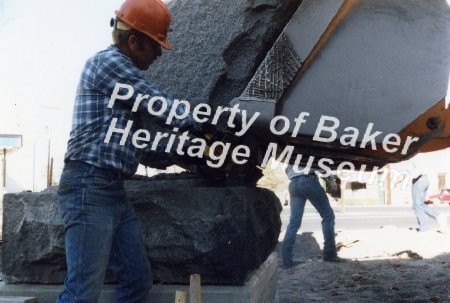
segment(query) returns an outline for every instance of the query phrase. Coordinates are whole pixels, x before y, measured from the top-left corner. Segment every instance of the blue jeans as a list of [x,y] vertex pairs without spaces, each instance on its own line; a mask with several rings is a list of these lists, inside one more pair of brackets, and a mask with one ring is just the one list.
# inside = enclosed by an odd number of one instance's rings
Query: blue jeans
[[301,225],[305,204],[308,199],[319,213],[322,219],[322,230],[324,238],[324,242],[323,257],[326,259],[336,257],[337,255],[334,230],[335,218],[334,212],[330,205],[328,198],[316,175],[301,175],[291,179],[289,184],[290,204],[291,208],[290,219],[286,231],[282,246],[282,256],[284,265],[292,262],[293,254],[293,247],[295,243],[297,232]]
[[58,303],[74,302],[93,303],[97,302],[101,291],[108,265],[117,278],[117,283],[115,295],[115,302],[144,302],[152,283],[151,269],[140,234],[139,223],[134,211],[125,194],[123,181],[114,174],[82,162],[76,161],[69,161],[62,173],[58,190],[60,210],[63,220],[65,231],[65,247],[66,251],[67,275],[64,282],[64,288],[57,300]]
[[424,203],[426,196],[427,190],[429,186],[429,181],[427,175],[422,175],[412,186],[412,191],[413,207],[419,226],[420,231],[424,231],[428,230],[428,226],[427,217],[431,217],[435,220],[438,220],[439,213],[433,208]]

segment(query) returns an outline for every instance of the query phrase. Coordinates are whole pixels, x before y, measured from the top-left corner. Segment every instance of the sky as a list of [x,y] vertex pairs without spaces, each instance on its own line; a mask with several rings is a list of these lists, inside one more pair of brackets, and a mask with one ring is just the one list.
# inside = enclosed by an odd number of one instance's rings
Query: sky
[[111,43],[110,19],[115,16],[113,12],[119,8],[124,0],[98,0],[94,1],[80,0],[70,2],[53,0],[0,0],[0,134],[22,135],[22,148],[6,153],[0,151],[0,157],[7,157],[7,189],[15,191],[26,189],[35,190],[45,188],[47,176],[48,158],[52,157],[55,163],[54,176],[58,175],[61,170],[69,136],[74,99],[77,85],[85,61],[96,52],[105,48]]
[[109,25],[110,18],[114,16],[114,11],[119,8],[123,0],[98,0],[94,1],[80,0],[70,2],[53,0],[0,0],[0,70],[0,122],[0,133],[26,132],[31,129],[35,134],[42,132],[50,132],[54,135],[68,135],[73,102],[77,83],[85,60],[94,53],[108,46],[111,42],[111,29]]
[[96,52],[104,49],[112,43],[111,34],[110,19],[115,16],[114,11],[119,9],[124,0],[97,0],[93,1],[83,0],[72,1],[44,0],[0,0],[0,134],[22,135],[22,148],[6,153],[0,150],[0,157],[8,160],[6,177],[10,190],[17,191],[24,189],[38,190],[46,187],[47,169],[50,156],[54,161],[54,179],[61,171],[70,131],[74,99],[79,78],[85,61]]

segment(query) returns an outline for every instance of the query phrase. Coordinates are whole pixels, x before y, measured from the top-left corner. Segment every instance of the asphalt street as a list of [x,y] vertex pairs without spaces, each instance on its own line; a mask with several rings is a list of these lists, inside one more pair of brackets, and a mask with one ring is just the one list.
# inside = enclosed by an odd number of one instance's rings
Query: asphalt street
[[[398,228],[417,228],[417,222],[411,206],[365,206],[361,207],[353,206],[344,208],[337,207],[333,207],[336,218],[336,230],[358,230],[379,228],[383,226],[394,226]],[[299,232],[316,231],[320,231],[321,227],[320,223],[321,219],[319,215],[308,201],[304,214],[301,227]],[[289,220],[290,210],[290,206],[283,206],[283,210],[281,214],[282,226],[282,230],[285,230]],[[431,206],[436,208],[438,212],[446,214],[448,223],[450,226],[450,207],[447,203],[439,205]],[[430,227],[437,227],[436,222],[430,218]]]

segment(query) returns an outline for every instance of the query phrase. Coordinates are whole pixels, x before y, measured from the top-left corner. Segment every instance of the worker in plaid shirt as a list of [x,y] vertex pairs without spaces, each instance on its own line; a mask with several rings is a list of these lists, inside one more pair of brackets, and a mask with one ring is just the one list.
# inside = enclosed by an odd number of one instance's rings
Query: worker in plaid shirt
[[[75,101],[72,126],[65,159],[65,165],[60,181],[58,193],[61,213],[65,228],[65,237],[67,273],[63,289],[56,302],[97,302],[99,297],[108,263],[117,278],[116,297],[115,302],[143,302],[152,284],[151,268],[143,245],[136,215],[126,196],[123,183],[125,179],[136,172],[143,150],[134,146],[130,139],[121,144],[122,134],[114,132],[106,143],[105,137],[113,119],[117,118],[115,128],[124,130],[128,122],[134,121],[130,133],[142,127],[141,115],[150,115],[147,107],[149,99],[153,96],[163,96],[168,106],[163,113],[155,118],[164,121],[174,101],[140,76],[139,70],[146,70],[161,53],[161,47],[168,49],[172,48],[166,38],[171,16],[165,5],[159,0],[126,0],[116,14],[116,18],[113,23],[113,45],[91,57],[85,64],[78,87]],[[134,89],[134,95],[126,100],[116,100],[112,107],[107,106],[117,83],[129,85]],[[190,114],[184,120],[174,119],[171,125],[182,128],[194,126],[195,121]],[[132,111],[133,101],[138,93],[149,95],[147,99],[141,102],[137,111]],[[152,106],[155,111],[160,110],[163,104],[156,102]],[[182,111],[182,106],[176,109]]]

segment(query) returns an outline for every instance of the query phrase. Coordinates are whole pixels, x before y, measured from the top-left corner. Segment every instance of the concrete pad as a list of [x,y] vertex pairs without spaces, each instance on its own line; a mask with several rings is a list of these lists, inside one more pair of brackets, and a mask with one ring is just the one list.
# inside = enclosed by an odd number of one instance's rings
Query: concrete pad
[[[278,303],[277,294],[277,269],[278,265],[276,252],[272,252],[266,260],[259,268],[252,273],[246,283],[242,286],[216,286],[212,285],[202,286],[202,301],[210,303]],[[11,284],[7,284],[0,282],[0,296],[9,296],[36,297],[38,303],[54,303],[58,295],[62,288],[62,285]],[[188,291],[188,285],[154,285],[149,295],[147,302],[158,303],[173,303],[175,299],[175,293],[177,290]],[[114,285],[105,285],[102,291],[100,298],[99,303],[106,303],[113,302],[114,294]],[[35,301],[11,301],[11,302],[33,302]],[[4,301],[0,301],[0,303],[6,303],[10,301]]]
[[9,296],[0,296],[0,303],[37,303],[37,299],[33,297],[27,297]]

